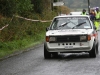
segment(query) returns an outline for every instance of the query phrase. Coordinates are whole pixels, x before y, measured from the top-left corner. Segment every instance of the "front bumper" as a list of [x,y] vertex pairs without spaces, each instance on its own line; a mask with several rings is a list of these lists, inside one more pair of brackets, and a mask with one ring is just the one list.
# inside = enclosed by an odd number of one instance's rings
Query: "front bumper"
[[75,43],[71,42],[69,43],[70,42],[64,43],[52,43],[46,42],[45,45],[49,53],[50,52],[60,52],[71,53],[84,52],[88,52],[92,49],[91,48],[88,42],[73,42]]

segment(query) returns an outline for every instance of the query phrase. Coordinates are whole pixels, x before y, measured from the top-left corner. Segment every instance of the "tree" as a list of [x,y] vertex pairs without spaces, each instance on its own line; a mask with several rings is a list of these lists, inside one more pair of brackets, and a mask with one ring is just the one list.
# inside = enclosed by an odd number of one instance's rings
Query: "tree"
[[16,5],[14,0],[8,0],[10,1],[6,0],[0,0],[0,13],[5,16],[13,16],[11,15],[15,13],[15,5]]
[[16,0],[16,12],[20,14],[23,14],[24,12],[24,14],[33,10],[33,4],[31,4],[31,0]]
[[33,8],[35,12],[41,14],[43,10],[43,0],[32,0],[32,4],[34,4],[34,7]]
[[28,12],[26,11],[31,11],[33,6],[31,3],[31,0],[0,0],[0,11],[1,9],[0,13],[5,16],[11,16],[16,13],[18,14],[22,14]]

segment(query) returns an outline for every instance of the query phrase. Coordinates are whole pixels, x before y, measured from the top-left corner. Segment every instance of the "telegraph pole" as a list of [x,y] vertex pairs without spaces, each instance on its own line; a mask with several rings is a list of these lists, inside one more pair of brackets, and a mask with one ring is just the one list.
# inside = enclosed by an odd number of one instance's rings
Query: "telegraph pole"
[[51,9],[53,12],[53,0],[51,0]]
[[88,12],[90,15],[90,0],[88,0]]

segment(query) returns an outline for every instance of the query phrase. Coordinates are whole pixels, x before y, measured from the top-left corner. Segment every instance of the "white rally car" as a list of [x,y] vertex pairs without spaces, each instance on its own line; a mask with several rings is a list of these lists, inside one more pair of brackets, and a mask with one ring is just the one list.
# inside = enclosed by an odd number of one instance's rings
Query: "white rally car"
[[90,57],[96,57],[96,55],[98,52],[98,34],[96,30],[96,28],[88,15],[85,16],[81,15],[65,15],[67,16],[63,15],[65,16],[60,16],[54,17],[54,18],[50,26],[46,28],[46,40],[44,44],[44,58],[49,59],[47,58],[51,58],[51,56],[55,56],[59,53],[73,53],[84,52],[88,52]]

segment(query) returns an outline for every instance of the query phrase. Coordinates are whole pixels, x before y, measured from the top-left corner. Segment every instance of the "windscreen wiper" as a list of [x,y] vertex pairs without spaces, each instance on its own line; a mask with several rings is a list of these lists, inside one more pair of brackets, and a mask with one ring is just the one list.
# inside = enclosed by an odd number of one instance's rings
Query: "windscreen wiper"
[[63,27],[67,25],[67,24],[71,22],[64,22],[66,23],[62,23],[59,27]]
[[55,28],[58,29],[60,27],[64,27],[65,26],[69,23],[71,22],[67,22],[63,23],[59,26]]
[[71,28],[74,29],[76,27],[78,27],[84,24],[85,23],[87,22],[84,22],[80,23],[77,25]]

